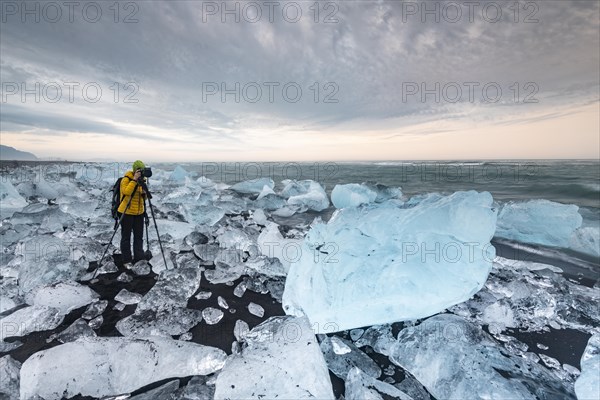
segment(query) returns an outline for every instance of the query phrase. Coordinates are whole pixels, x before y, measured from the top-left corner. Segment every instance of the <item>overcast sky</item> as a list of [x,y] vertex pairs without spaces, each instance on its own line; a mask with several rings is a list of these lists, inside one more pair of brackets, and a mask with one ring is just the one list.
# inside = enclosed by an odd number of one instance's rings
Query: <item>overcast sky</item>
[[1,117],[2,143],[44,157],[58,157],[76,160],[102,159],[129,160],[137,158],[153,161],[451,159],[528,158],[599,158],[599,126],[600,14],[598,1],[570,1],[496,2],[307,1],[245,2],[160,1],[102,2],[2,2],[0,49],[2,92]]

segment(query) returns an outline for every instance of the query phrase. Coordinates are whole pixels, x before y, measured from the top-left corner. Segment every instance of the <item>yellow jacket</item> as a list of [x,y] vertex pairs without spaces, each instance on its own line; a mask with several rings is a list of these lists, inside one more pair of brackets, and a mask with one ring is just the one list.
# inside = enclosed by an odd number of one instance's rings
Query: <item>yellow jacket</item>
[[134,194],[133,192],[137,182],[133,180],[134,176],[133,172],[130,169],[125,175],[121,181],[120,187],[121,195],[121,201],[117,211],[120,213],[124,213],[130,198],[133,194],[133,198],[129,207],[124,214],[131,215],[140,215],[144,213],[144,204],[145,194],[140,184]]

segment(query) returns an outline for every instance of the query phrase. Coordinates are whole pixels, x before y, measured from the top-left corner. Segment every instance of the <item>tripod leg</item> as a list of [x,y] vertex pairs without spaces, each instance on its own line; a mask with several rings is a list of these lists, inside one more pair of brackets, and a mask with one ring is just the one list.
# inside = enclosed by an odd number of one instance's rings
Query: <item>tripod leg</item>
[[166,270],[168,267],[166,260],[165,254],[163,249],[162,244],[159,233],[155,217],[152,205],[150,199],[151,198],[148,198],[149,208],[150,208],[152,217],[156,231],[159,244]]

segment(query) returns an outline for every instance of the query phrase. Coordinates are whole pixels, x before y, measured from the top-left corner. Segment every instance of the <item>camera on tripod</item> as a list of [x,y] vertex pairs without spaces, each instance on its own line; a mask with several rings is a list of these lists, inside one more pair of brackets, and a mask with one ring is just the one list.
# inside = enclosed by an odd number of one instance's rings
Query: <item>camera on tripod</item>
[[152,171],[150,167],[146,167],[142,169],[141,168],[141,173],[143,177],[148,178],[152,176]]

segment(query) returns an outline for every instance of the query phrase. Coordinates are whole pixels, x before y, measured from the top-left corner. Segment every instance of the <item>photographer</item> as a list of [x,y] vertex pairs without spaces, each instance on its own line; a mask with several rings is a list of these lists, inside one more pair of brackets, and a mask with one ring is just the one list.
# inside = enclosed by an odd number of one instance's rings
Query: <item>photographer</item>
[[[132,170],[126,172],[120,186],[121,198],[118,210],[119,218],[124,213],[121,225],[121,240],[120,245],[123,261],[126,268],[130,268],[132,264],[140,260],[144,259],[143,240],[143,232],[145,208],[144,204],[146,196],[146,192],[144,191],[146,178],[144,177],[145,165],[142,161],[137,160],[133,163]],[[131,238],[132,230],[134,235],[133,246],[133,260],[131,252]]]

